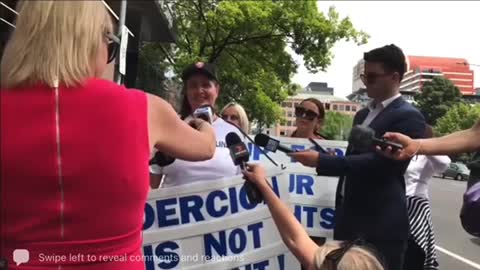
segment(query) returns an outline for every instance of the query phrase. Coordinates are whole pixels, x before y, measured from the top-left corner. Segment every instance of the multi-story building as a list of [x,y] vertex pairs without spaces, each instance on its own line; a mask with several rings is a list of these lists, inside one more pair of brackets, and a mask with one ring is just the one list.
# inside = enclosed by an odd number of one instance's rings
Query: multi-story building
[[[123,83],[128,87],[134,88],[138,76],[139,48],[143,42],[158,42],[171,43],[175,42],[176,38],[173,16],[174,11],[171,6],[164,1],[152,0],[146,0],[144,1],[127,1],[125,24],[129,31],[128,45],[126,56],[126,73],[123,79]],[[14,25],[17,14],[15,10],[18,0],[2,0],[0,3],[0,25],[2,29],[0,32],[0,55],[3,55],[3,49],[10,34],[15,27]],[[122,1],[104,0],[103,3],[117,23],[120,19],[119,17],[122,6]],[[119,69],[113,63],[108,66],[103,78],[113,80],[114,78],[114,71]],[[3,29],[11,29],[5,31]]]
[[352,93],[354,93],[360,90],[365,88],[365,86],[362,80],[361,79],[361,74],[365,73],[364,72],[364,65],[365,61],[362,59],[357,62],[353,69],[352,80]]
[[330,88],[327,83],[323,82],[311,82],[305,87],[304,92],[312,92],[316,94],[319,94],[333,96],[334,94],[334,90],[331,86]]
[[[317,91],[312,87],[313,83],[311,83],[302,92],[285,100],[282,104],[282,108],[284,113],[284,121],[265,131],[268,134],[275,136],[290,136],[296,128],[296,119],[294,114],[295,106],[305,99],[310,98],[315,98],[321,101],[324,105],[325,111],[334,111],[350,115],[354,115],[361,108],[361,104],[342,98],[333,96],[333,90],[323,91]],[[317,86],[322,85],[324,88],[328,88],[326,83],[315,83]]]
[[[414,102],[414,95],[422,90],[425,83],[432,80],[436,76],[443,76],[453,82],[459,89],[464,96],[475,96],[476,92],[473,87],[474,79],[474,73],[465,59],[459,58],[431,57],[423,56],[406,56],[407,64],[407,70],[401,83],[400,87],[400,91],[405,99],[410,102]],[[352,86],[352,94],[348,96],[349,100],[361,102],[364,106],[369,99],[366,94],[365,90],[365,86],[359,76],[364,73],[364,60],[362,59],[353,67]]]
[[408,69],[404,76],[399,90],[404,94],[409,95],[414,95],[415,93],[420,92],[425,82],[431,81],[435,76],[442,76],[452,81],[454,85],[458,87],[460,91],[463,95],[471,95],[475,94],[473,85],[474,81],[474,72],[473,72],[465,59],[457,58],[431,57],[421,56],[408,56]]

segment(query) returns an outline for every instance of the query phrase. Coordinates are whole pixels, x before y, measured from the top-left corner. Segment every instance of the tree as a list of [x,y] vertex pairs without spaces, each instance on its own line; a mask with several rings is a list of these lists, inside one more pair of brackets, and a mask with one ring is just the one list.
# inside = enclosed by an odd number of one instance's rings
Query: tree
[[420,94],[415,97],[416,105],[425,116],[427,121],[430,125],[434,125],[438,119],[445,115],[447,111],[455,105],[463,102],[461,98],[462,96],[460,90],[449,80],[440,75],[432,79],[432,81],[425,83]]
[[[175,19],[177,27],[177,44],[168,48],[157,46],[158,55],[163,55],[164,60],[178,75],[187,64],[198,61],[217,63],[221,88],[221,94],[217,102],[218,108],[231,101],[236,101],[245,106],[251,120],[267,126],[281,118],[281,110],[279,105],[287,96],[295,93],[296,86],[292,86],[291,79],[298,67],[286,49],[287,45],[297,54],[302,55],[308,71],[315,72],[326,69],[333,57],[331,50],[335,43],[341,40],[352,40],[359,44],[365,43],[367,38],[365,33],[355,30],[348,18],[342,19],[332,7],[326,15],[318,11],[316,1],[253,1],[183,0],[175,2]],[[168,57],[165,51],[170,52],[173,57]]]
[[320,132],[323,135],[328,139],[335,140],[348,140],[349,135],[352,127],[353,121],[353,117],[349,115],[343,114],[338,112],[326,111],[325,121]]
[[480,105],[476,105],[474,106],[466,104],[457,104],[449,110],[447,112],[444,116],[438,119],[437,123],[435,127],[435,131],[437,135],[442,136],[449,134],[472,127],[477,120],[480,119]]
[[[449,109],[443,117],[439,118],[435,127],[435,134],[439,136],[443,136],[449,134],[472,127],[477,120],[480,119],[480,105],[473,106],[468,104],[458,104],[453,107]],[[463,154],[450,157],[454,160],[460,160],[464,162],[468,162],[472,158],[473,154]]]

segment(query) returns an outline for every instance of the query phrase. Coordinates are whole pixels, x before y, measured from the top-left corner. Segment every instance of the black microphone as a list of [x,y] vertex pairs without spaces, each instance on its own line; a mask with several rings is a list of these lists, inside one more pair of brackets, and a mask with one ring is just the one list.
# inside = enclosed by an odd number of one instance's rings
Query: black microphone
[[289,153],[294,152],[292,149],[286,146],[281,145],[279,140],[274,139],[265,134],[260,133],[255,136],[254,140],[256,145],[264,147],[267,150],[272,152],[276,152],[278,150],[285,153]]
[[156,152],[153,158],[149,161],[149,165],[151,165],[155,164],[161,167],[163,167],[167,166],[171,164],[175,161],[175,158],[167,155],[166,154],[159,151],[157,152]]
[[[235,165],[239,165],[242,170],[244,170],[249,159],[249,153],[247,148],[245,144],[241,140],[239,136],[235,132],[231,132],[226,135],[226,144],[230,151],[230,154]],[[256,186],[247,179],[244,184],[244,187],[247,194],[248,199],[251,204],[257,204],[263,202],[263,196]]]
[[384,138],[379,138],[375,137],[375,132],[372,128],[365,126],[359,125],[355,125],[352,129],[350,133],[349,140],[354,150],[355,151],[363,153],[373,151],[375,146],[379,146],[383,149],[389,146],[391,147],[393,151],[397,151],[403,149],[403,145],[393,142],[389,141]]

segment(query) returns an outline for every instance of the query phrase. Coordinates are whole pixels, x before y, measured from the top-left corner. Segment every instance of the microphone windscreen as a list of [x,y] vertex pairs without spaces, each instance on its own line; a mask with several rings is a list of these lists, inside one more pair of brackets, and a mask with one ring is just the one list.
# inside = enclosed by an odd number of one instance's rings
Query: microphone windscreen
[[238,135],[234,132],[231,132],[227,134],[225,139],[226,141],[227,147],[229,147],[230,149],[231,146],[242,142],[242,141]]
[[267,146],[268,143],[270,139],[271,138],[267,135],[260,133],[261,134],[257,134],[254,139],[256,145],[264,147]]
[[360,125],[357,125],[352,128],[349,138],[349,143],[351,143],[355,151],[362,152],[367,152],[371,150],[373,138],[375,134],[374,130],[368,127]]

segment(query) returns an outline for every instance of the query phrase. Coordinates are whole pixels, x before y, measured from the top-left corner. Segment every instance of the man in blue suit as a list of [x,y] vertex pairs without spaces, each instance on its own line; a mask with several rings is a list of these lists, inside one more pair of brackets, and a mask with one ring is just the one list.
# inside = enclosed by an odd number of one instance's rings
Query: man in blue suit
[[[357,238],[361,238],[374,247],[382,256],[389,270],[402,270],[409,233],[409,225],[406,205],[404,173],[410,160],[398,161],[384,157],[373,149],[369,152],[357,152],[349,143],[345,157],[333,156],[312,151],[297,152],[290,154],[294,159],[307,166],[316,167],[318,175],[335,176],[340,176],[336,194],[336,212],[334,234],[335,240],[353,240]],[[368,126],[374,130],[377,137],[381,137],[386,132],[399,132],[414,138],[421,138],[425,130],[425,119],[417,109],[403,99],[399,92],[399,87],[406,69],[405,57],[401,49],[393,44],[378,48],[364,54],[365,70],[361,77],[366,87],[367,94],[372,100],[367,107],[357,112],[354,118],[353,125],[361,125]]]

